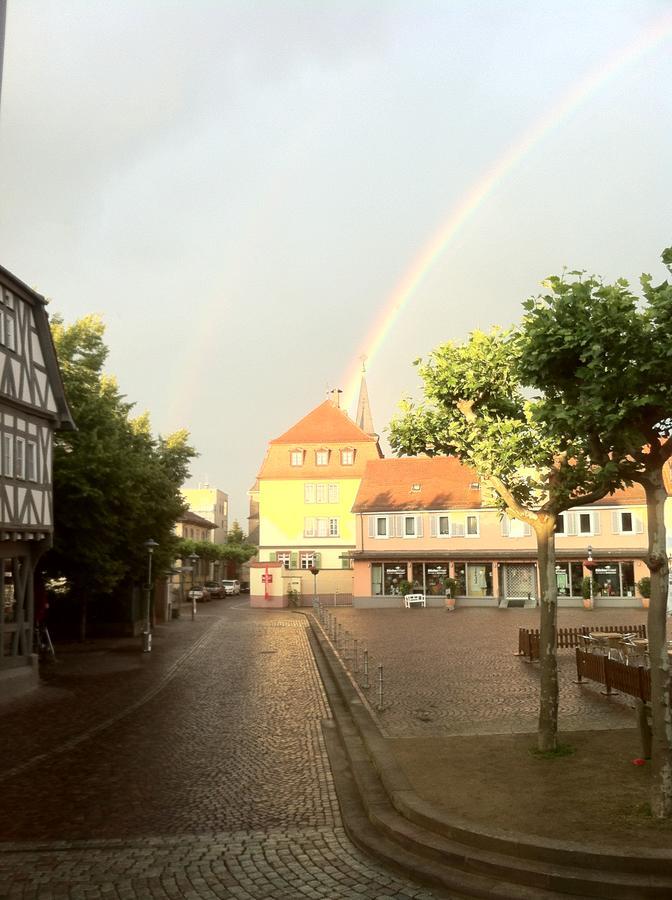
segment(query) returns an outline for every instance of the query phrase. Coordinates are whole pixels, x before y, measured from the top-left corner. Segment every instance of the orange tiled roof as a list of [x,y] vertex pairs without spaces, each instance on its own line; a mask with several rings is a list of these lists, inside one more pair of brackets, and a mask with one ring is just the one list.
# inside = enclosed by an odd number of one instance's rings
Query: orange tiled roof
[[353,508],[354,512],[401,510],[422,510],[454,508],[476,508],[481,506],[480,490],[471,486],[479,483],[478,474],[472,469],[463,465],[455,457],[409,457],[407,458],[372,460],[367,464]]
[[[462,464],[454,457],[407,457],[409,458],[372,460],[367,464],[353,508],[354,512],[401,510],[468,509],[479,508],[482,504],[480,490],[472,486],[480,481],[476,471]],[[604,497],[597,505],[639,505],[646,502],[643,488],[636,484]]]
[[301,445],[339,442],[346,446],[352,443],[359,443],[363,442],[376,443],[376,438],[366,433],[353,422],[345,411],[333,405],[330,400],[326,400],[309,413],[282,435],[271,441],[271,444],[286,443]]

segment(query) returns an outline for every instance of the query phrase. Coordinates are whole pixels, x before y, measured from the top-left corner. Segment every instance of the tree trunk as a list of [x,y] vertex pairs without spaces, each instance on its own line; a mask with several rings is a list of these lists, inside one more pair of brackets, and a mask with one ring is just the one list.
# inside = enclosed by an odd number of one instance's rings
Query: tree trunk
[[555,517],[549,516],[535,525],[537,544],[540,586],[541,592],[540,617],[540,703],[538,733],[538,750],[543,751],[554,751],[557,746],[558,699],[559,695],[556,646],[557,602],[557,584],[555,572]]
[[670,706],[670,671],[666,640],[668,577],[668,563],[666,553],[666,533],[664,519],[664,509],[666,494],[663,482],[662,471],[650,472],[644,484],[647,500],[649,552],[648,561],[651,579],[651,593],[648,614],[648,633],[651,674],[652,744],[652,786],[651,805],[653,816],[660,818],[672,816],[672,724]]

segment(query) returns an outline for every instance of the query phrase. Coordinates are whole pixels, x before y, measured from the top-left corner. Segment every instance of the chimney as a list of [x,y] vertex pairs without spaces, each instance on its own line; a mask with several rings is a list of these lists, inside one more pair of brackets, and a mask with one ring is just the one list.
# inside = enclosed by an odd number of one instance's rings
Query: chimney
[[331,402],[336,408],[340,409],[340,395],[343,391],[340,389],[335,389],[330,391],[330,396]]

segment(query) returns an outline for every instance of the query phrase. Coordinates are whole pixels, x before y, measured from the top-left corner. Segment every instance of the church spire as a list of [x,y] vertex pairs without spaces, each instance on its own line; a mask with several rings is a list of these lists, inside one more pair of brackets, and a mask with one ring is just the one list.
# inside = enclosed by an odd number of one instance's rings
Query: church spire
[[355,423],[366,433],[374,437],[379,438],[374,429],[371,411],[369,402],[368,391],[365,379],[365,368],[366,356],[362,356],[362,372],[359,396]]

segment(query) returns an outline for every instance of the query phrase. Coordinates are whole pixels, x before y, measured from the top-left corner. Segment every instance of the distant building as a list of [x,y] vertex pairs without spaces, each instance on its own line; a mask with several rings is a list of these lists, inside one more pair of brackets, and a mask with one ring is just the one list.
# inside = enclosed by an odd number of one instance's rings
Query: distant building
[[251,605],[256,606],[286,606],[290,590],[298,592],[304,603],[310,603],[315,585],[311,568],[318,568],[317,592],[326,595],[352,595],[353,579],[350,556],[357,544],[355,529],[356,519],[352,507],[367,462],[382,457],[377,437],[373,431],[367,396],[361,422],[369,424],[371,434],[365,431],[340,408],[338,392],[332,392],[331,399],[323,402],[287,431],[270,442],[254,488],[250,493],[252,524],[258,511],[259,531],[258,558],[250,564]]
[[[412,457],[368,462],[353,508],[357,518],[357,547],[351,554],[354,564],[354,606],[403,606],[403,592],[424,593],[429,605],[443,605],[448,584],[459,606],[536,606],[540,591],[536,539],[528,524],[500,513],[490,492],[484,489],[476,472],[451,457]],[[587,576],[588,547],[594,560],[595,606],[642,606],[636,583],[649,572],[645,562],[648,555],[646,498],[642,486],[634,485],[607,496],[593,504],[570,509],[560,515],[556,531],[556,576],[560,606],[582,606],[582,579]]]
[[215,527],[205,539],[217,544],[226,544],[229,527],[228,522],[228,496],[225,492],[207,485],[199,485],[199,488],[188,488],[182,489],[182,494],[192,512],[213,523]]
[[47,316],[45,299],[0,266],[0,584],[2,595],[0,606],[0,698],[12,696],[37,683],[37,670],[33,653],[33,629],[35,610],[34,579],[40,557],[51,547],[54,524],[52,470],[54,431],[75,427],[67,404]]

